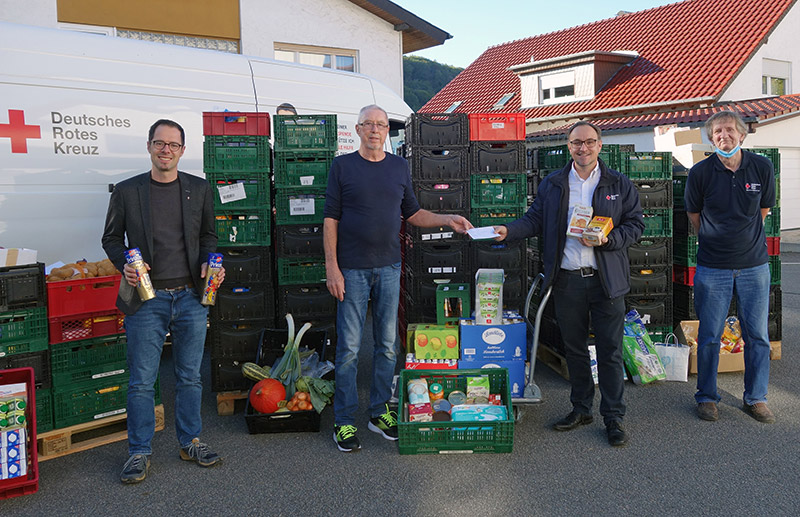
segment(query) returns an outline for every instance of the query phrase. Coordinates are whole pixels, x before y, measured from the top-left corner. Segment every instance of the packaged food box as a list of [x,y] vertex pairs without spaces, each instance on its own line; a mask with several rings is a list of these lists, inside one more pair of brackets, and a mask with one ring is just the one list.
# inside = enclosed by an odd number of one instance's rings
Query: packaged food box
[[458,359],[460,354],[459,351],[459,330],[458,326],[439,325],[427,324],[419,324],[415,326],[414,335],[414,348],[416,359]]
[[607,236],[613,228],[613,223],[612,218],[601,216],[594,216],[585,229],[582,234],[582,237],[586,240],[594,244],[598,245],[602,244],[602,238]]
[[592,206],[574,205],[571,212],[570,221],[567,228],[567,235],[574,237],[582,237],[584,231],[592,220],[593,210]]
[[504,278],[504,269],[495,269],[481,268],[476,271],[475,310],[475,319],[477,324],[486,325],[496,324],[502,320],[502,315],[503,299],[502,295]]

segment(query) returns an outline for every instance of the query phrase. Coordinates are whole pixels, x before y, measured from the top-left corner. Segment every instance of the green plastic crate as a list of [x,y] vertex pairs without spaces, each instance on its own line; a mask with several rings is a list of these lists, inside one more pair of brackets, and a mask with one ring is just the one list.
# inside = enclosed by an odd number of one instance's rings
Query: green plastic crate
[[551,171],[561,169],[568,163],[571,158],[567,144],[562,145],[537,148],[537,169]]
[[642,237],[672,237],[672,216],[673,214],[671,209],[649,209],[643,211],[643,219],[645,226]]
[[36,432],[39,434],[52,430],[54,428],[53,415],[52,394],[50,389],[37,389],[35,394],[36,400]]
[[[398,432],[399,436],[398,446],[400,454],[423,454],[457,452],[490,453],[503,453],[512,452],[514,433],[514,419],[507,368],[485,369],[443,370],[400,370],[400,387]],[[491,393],[499,393],[508,413],[508,420],[489,422],[456,422],[448,421],[426,422],[408,422],[403,412],[406,400],[407,385],[410,380],[420,378],[427,378],[429,382],[435,381],[443,385],[445,398],[455,389],[466,393],[466,377],[484,375],[489,377]]]
[[661,179],[668,180],[672,179],[672,155],[668,152],[620,152],[621,171],[631,179]]
[[781,285],[781,258],[779,254],[775,256],[770,256],[768,262],[770,271],[771,285]]
[[673,207],[683,209],[684,207],[684,199],[686,183],[688,178],[688,172],[675,172],[672,177],[673,187]]
[[237,211],[218,210],[215,214],[215,223],[218,240],[218,247],[270,246],[271,240],[270,232],[271,224],[271,211],[268,206],[261,209],[243,212]]
[[697,235],[692,236],[676,237],[673,240],[673,260],[674,264],[693,267],[693,266],[697,266]]
[[522,206],[517,207],[501,208],[479,208],[471,210],[470,221],[477,227],[500,225],[511,222],[521,217],[526,212],[526,207]]
[[111,336],[105,336],[91,339],[53,344],[50,346],[51,372],[53,384],[56,388],[74,383],[129,373],[126,361],[127,339],[125,334]]
[[337,117],[333,114],[320,114],[318,115],[276,115],[273,119],[274,126],[275,150],[319,149],[326,149],[334,151],[338,149],[338,136]]
[[4,347],[13,343],[22,341],[29,342],[42,338],[47,339],[48,335],[48,329],[47,308],[44,306],[40,307],[16,309],[0,313],[0,355],[2,355]]
[[[60,428],[101,419],[126,412],[129,375],[77,383],[61,388],[52,389],[54,428]],[[155,405],[161,404],[160,383],[158,378],[155,384]]]
[[231,171],[236,172],[270,172],[270,145],[268,136],[206,136],[204,144],[204,172],[213,172]]
[[780,237],[781,215],[781,209],[778,207],[774,207],[770,209],[770,210],[764,221],[766,237]]
[[288,258],[277,258],[278,282],[279,285],[294,285],[324,283],[326,279],[325,258],[321,256],[316,257]]
[[[206,178],[214,192],[214,210],[247,210],[263,208],[270,206],[270,180],[267,173],[259,173],[250,177],[246,174],[229,171],[221,172],[206,172]],[[241,184],[245,195],[244,199],[239,199],[232,201],[223,202],[224,198],[230,199],[231,195],[227,190],[230,186]]]
[[471,196],[471,208],[480,208],[517,207],[527,202],[527,175],[523,174],[490,174],[472,175],[470,188]]
[[667,336],[671,333],[673,333],[673,327],[669,326],[653,326],[647,328],[648,333],[653,343],[664,343]]
[[275,185],[280,188],[291,187],[325,187],[332,162],[336,152],[327,150],[311,151],[276,151],[274,158],[274,165]]
[[619,170],[621,166],[621,156],[622,156],[619,144],[603,144],[602,149],[599,154],[599,158],[610,168],[615,170]]
[[767,158],[772,162],[774,169],[775,176],[778,177],[780,174],[780,161],[781,163],[779,148],[746,148],[745,150],[758,154]]
[[325,202],[325,188],[316,188],[294,189],[278,188],[275,195],[276,215],[276,224],[308,224],[323,223],[323,213]]
[[0,344],[0,357],[44,351],[47,350],[48,344],[48,338],[36,338],[31,340],[23,339],[8,343]]

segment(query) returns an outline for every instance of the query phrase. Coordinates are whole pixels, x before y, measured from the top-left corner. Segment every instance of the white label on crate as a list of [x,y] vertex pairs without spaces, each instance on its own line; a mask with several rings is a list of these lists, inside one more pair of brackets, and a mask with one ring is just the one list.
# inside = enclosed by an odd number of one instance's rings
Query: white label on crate
[[431,267],[429,268],[428,269],[428,273],[436,274],[441,273],[443,272],[441,267]]
[[98,414],[93,417],[96,420],[119,414],[125,413],[126,409],[124,408]]
[[504,129],[505,124],[503,123],[505,122],[493,122],[491,125],[492,129]]
[[290,216],[310,215],[314,215],[315,211],[314,198],[301,198],[297,199],[289,199],[290,211]]
[[5,356],[6,354],[6,352],[0,352],[0,358]]
[[93,375],[91,378],[93,379],[97,379],[111,376],[125,373],[125,369],[118,369],[120,370],[115,370],[101,373]]
[[300,180],[301,185],[308,186],[314,185],[313,184],[314,180],[314,176],[302,176],[301,175]]
[[497,345],[505,341],[506,337],[505,332],[501,329],[497,327],[493,327],[486,330],[482,333],[482,339],[488,344],[493,345]]
[[231,185],[219,186],[218,191],[220,196],[220,200],[222,204],[246,199],[246,194],[243,183],[236,183]]
[[444,267],[441,272],[444,273],[455,273],[457,272],[455,267]]

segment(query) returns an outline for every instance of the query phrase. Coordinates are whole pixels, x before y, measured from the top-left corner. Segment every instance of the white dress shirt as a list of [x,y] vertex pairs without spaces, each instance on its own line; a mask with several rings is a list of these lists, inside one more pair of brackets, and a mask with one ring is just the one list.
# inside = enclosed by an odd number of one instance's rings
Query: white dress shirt
[[[580,178],[573,164],[569,176],[569,202],[568,221],[571,216],[574,205],[591,206],[594,192],[599,182],[600,176],[599,161],[586,180]],[[562,258],[561,269],[576,270],[586,266],[597,270],[597,265],[593,247],[584,246],[578,237],[568,236]]]

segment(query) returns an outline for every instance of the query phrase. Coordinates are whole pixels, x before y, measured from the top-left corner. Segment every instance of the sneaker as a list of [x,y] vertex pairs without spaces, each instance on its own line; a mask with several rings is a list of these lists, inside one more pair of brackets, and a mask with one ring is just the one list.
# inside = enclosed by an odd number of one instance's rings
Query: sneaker
[[758,421],[764,423],[774,423],[776,419],[774,415],[764,402],[759,402],[751,405],[745,403],[743,406],[743,410],[752,417]]
[[124,465],[120,478],[121,482],[127,484],[133,484],[141,482],[146,478],[150,464],[150,459],[149,455],[141,454],[132,454]]
[[343,452],[353,452],[361,449],[360,443],[355,434],[358,429],[353,425],[345,425],[341,426],[335,426],[334,431],[334,440],[339,450]]
[[220,456],[214,452],[205,444],[200,442],[198,438],[194,438],[189,445],[180,449],[180,457],[182,460],[193,461],[203,467],[210,467],[215,465],[221,461]]
[[703,420],[710,421],[717,421],[719,417],[717,404],[713,402],[701,402],[697,404],[696,412],[699,418]]
[[385,439],[394,441],[398,440],[397,413],[389,410],[388,404],[386,404],[384,413],[376,417],[371,417],[368,426],[371,431],[381,434]]

